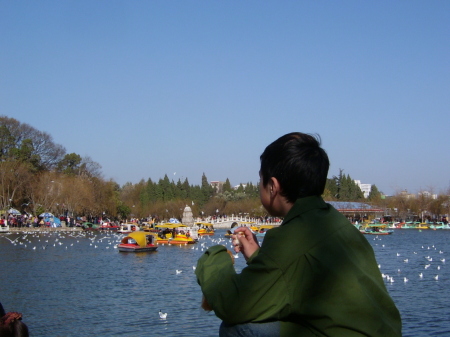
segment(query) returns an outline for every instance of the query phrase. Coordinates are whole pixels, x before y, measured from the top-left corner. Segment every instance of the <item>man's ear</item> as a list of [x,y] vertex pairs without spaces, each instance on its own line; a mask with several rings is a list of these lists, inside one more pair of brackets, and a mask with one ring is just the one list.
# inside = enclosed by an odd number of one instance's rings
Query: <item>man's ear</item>
[[278,179],[274,177],[271,177],[269,181],[270,187],[269,185],[269,189],[271,197],[274,197],[280,193],[280,185]]

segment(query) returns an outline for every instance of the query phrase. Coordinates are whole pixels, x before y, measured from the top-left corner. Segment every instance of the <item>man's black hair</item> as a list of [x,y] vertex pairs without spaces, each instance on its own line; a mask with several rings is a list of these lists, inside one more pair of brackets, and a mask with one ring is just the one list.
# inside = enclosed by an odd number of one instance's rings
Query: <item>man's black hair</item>
[[308,196],[319,196],[323,194],[325,187],[329,166],[329,160],[325,151],[320,147],[321,143],[319,135],[315,136],[298,132],[294,132],[285,135],[268,145],[260,157],[261,163],[261,177],[263,185],[266,186],[271,177],[275,177],[279,181],[281,189],[281,195],[285,197],[289,202],[295,202],[296,199]]

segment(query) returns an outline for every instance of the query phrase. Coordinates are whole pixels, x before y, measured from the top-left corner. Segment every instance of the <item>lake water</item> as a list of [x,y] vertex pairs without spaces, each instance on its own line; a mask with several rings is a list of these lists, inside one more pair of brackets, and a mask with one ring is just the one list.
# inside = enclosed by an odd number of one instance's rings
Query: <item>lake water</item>
[[[217,336],[220,322],[213,313],[204,312],[200,307],[201,295],[193,269],[204,248],[217,243],[230,245],[223,235],[226,230],[217,230],[213,237],[203,237],[196,245],[180,246],[160,246],[156,253],[119,253],[114,247],[121,236],[114,233],[93,232],[8,234],[0,234],[0,300],[7,311],[18,311],[23,313],[23,320],[29,326],[32,336],[90,336],[98,334],[104,336]],[[388,275],[385,282],[402,315],[404,336],[450,336],[450,327],[448,299],[450,293],[449,250],[450,231],[442,230],[396,230],[392,236],[365,236],[374,248],[382,273]],[[246,265],[243,257],[236,259],[236,267],[238,271]],[[166,320],[159,319],[159,310],[169,313]]]

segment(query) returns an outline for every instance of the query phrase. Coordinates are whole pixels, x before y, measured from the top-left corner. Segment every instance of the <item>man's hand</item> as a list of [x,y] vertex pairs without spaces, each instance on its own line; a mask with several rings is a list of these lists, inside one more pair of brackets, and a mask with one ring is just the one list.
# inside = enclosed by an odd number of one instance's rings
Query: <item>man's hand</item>
[[247,261],[252,255],[255,251],[259,249],[259,244],[255,235],[251,232],[249,228],[245,227],[240,227],[235,230],[232,236],[234,248],[235,253],[241,252]]

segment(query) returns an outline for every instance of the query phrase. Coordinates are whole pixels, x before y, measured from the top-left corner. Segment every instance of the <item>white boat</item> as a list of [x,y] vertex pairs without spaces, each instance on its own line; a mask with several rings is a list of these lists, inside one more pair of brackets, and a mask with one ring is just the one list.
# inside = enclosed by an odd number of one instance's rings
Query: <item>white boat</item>
[[128,223],[124,224],[121,224],[119,229],[116,231],[119,233],[128,234],[126,233],[131,233],[137,231],[141,230],[140,229],[135,223]]
[[9,225],[2,224],[1,226],[0,224],[0,233],[6,233],[10,231]]

